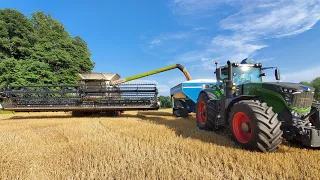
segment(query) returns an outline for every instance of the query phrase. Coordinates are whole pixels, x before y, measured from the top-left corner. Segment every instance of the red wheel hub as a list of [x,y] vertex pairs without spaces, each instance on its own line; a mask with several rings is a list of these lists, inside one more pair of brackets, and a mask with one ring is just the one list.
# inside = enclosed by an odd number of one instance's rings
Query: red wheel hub
[[243,143],[247,143],[251,138],[251,133],[250,122],[248,117],[245,113],[241,112],[239,112],[234,115],[232,123],[233,129],[233,131],[235,136],[239,142]]
[[207,117],[207,110],[206,103],[203,101],[201,101],[198,106],[198,109],[197,110],[199,122],[202,124],[205,124]]

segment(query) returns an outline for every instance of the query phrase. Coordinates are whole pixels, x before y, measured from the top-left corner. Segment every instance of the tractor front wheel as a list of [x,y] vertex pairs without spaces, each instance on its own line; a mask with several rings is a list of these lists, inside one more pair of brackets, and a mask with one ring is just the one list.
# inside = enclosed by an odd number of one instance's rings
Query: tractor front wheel
[[246,149],[265,152],[271,152],[276,151],[281,143],[281,136],[283,132],[280,128],[281,124],[277,118],[277,114],[273,112],[272,107],[268,107],[266,103],[263,103],[257,100],[242,100],[237,103],[233,106],[229,115],[228,121],[232,139],[238,144]]
[[207,130],[213,130],[214,126],[214,121],[216,117],[216,114],[217,110],[215,106],[211,106],[214,104],[210,103],[210,100],[215,100],[217,99],[215,95],[213,93],[209,92],[201,92],[198,98],[196,106],[196,113],[197,125],[200,129]]

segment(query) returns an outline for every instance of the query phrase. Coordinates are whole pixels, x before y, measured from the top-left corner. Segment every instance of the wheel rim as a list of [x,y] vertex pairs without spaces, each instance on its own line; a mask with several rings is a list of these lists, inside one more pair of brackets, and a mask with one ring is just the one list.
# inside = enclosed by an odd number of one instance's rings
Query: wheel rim
[[[251,133],[250,122],[248,117],[245,113],[241,112],[238,112],[234,117],[232,123],[233,127],[233,131],[236,138],[239,142],[243,143],[247,143],[251,138]],[[247,125],[248,127],[247,131],[248,132],[244,131],[244,125]]]
[[199,121],[201,124],[205,124],[207,117],[206,107],[206,103],[203,101],[201,101],[198,106],[198,110],[197,114],[198,112],[198,117]]

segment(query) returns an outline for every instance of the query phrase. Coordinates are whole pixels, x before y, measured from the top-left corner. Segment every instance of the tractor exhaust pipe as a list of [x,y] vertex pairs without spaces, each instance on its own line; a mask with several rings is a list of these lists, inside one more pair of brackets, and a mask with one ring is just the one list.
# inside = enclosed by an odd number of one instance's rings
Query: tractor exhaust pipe
[[233,96],[233,89],[232,91],[233,83],[233,76],[232,69],[232,65],[230,61],[227,61],[228,69],[228,81],[226,83],[226,97],[228,98],[232,98]]

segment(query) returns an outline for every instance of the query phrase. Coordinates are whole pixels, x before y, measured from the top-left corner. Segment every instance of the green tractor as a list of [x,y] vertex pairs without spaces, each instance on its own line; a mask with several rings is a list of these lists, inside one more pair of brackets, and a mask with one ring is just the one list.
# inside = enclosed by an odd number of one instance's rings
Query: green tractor
[[[315,147],[320,147],[320,125],[319,114],[320,105],[313,98],[315,88],[299,84],[279,82],[280,73],[277,67],[269,67],[263,68],[261,63],[252,64],[248,63],[245,60],[240,63],[232,63],[228,61],[226,66],[218,67],[216,61],[216,72],[217,84],[212,88],[206,88],[202,90],[198,97],[197,101],[196,112],[197,124],[200,129],[209,130],[216,130],[224,128],[228,128],[233,141],[246,149],[265,152],[273,152],[277,150],[282,141],[281,137],[289,141],[300,141],[304,146]],[[267,69],[275,69],[275,78],[278,82],[262,82],[262,77],[266,75],[263,71]]]

